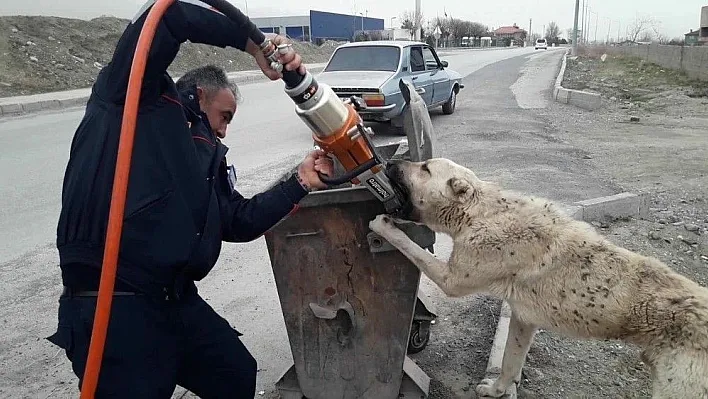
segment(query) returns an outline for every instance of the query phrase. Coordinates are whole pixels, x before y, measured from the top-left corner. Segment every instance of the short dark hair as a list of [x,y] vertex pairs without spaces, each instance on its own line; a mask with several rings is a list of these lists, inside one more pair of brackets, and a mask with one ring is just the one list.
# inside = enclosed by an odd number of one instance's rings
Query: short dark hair
[[230,82],[226,73],[222,68],[214,65],[206,65],[191,70],[187,72],[177,80],[176,85],[178,90],[184,90],[193,86],[198,86],[205,90],[208,98],[212,97],[219,90],[227,88],[231,90],[239,104],[241,100],[241,96],[237,85]]

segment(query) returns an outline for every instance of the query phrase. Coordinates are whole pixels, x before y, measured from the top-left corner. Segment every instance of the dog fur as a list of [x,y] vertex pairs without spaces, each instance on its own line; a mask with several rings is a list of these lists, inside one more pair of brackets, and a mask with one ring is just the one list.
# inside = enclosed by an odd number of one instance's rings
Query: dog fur
[[708,398],[708,290],[674,271],[657,259],[635,253],[611,243],[586,223],[572,219],[549,200],[504,191],[496,184],[478,179],[472,171],[447,159],[436,158],[423,162],[398,161],[389,165],[387,172],[390,178],[404,189],[413,209],[404,218],[426,225],[434,231],[447,234],[453,239],[453,250],[447,264],[420,247],[398,228],[390,216],[380,215],[370,223],[370,228],[398,249],[450,297],[460,297],[479,293],[492,295],[507,301],[512,311],[508,337],[500,376],[494,380],[484,379],[476,388],[477,395],[485,397],[502,397],[513,382],[518,384],[527,352],[538,328],[582,339],[616,339],[642,347],[642,360],[652,368],[653,398]]

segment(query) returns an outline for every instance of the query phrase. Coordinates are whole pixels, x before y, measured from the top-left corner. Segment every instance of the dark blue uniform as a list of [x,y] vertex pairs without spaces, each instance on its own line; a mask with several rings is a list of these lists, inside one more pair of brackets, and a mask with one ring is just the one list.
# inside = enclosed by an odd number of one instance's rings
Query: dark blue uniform
[[[226,147],[213,135],[206,116],[200,111],[195,87],[179,92],[166,70],[185,41],[245,50],[247,39],[256,27],[246,16],[236,22],[192,2],[177,1],[167,10],[154,37],[145,73],[131,167],[114,299],[97,393],[97,397],[144,398],[169,398],[177,383],[202,397],[254,397],[257,364],[238,338],[239,334],[198,295],[194,282],[204,278],[216,263],[223,242],[244,242],[254,240],[294,210],[306,193],[294,176],[253,198],[246,199],[231,187],[227,176]],[[56,235],[63,283],[66,288],[59,301],[58,330],[49,340],[65,349],[77,377],[83,377],[96,304],[95,293],[98,289],[122,116],[132,59],[147,12],[143,12],[128,26],[117,45],[112,61],[99,73],[82,120],[74,136],[63,186],[62,206]]]

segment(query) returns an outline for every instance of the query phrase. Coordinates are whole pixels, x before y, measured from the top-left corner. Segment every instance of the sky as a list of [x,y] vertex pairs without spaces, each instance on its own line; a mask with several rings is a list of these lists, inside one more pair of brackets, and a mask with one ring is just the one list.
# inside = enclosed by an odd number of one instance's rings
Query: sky
[[[516,24],[527,30],[531,19],[531,32],[541,34],[545,25],[552,21],[559,25],[563,37],[573,25],[575,0],[516,0],[494,1],[446,0],[420,0],[423,17],[428,20],[446,14],[451,17],[480,22],[492,28]],[[650,17],[658,21],[658,31],[669,38],[681,37],[690,30],[699,28],[701,7],[708,5],[707,0],[647,0],[639,1],[621,0],[579,0],[581,12],[584,1],[590,8],[590,41],[597,36],[597,40],[605,39],[609,33],[614,39],[619,34],[625,36],[627,26],[640,17]],[[384,19],[386,29],[393,23],[397,27],[403,11],[415,9],[415,0],[302,0],[289,3],[281,0],[228,0],[252,17],[291,15],[307,15],[310,9],[322,11],[362,15]],[[139,0],[0,0],[0,15],[47,15],[78,18],[90,18],[102,15],[131,18],[145,1]]]

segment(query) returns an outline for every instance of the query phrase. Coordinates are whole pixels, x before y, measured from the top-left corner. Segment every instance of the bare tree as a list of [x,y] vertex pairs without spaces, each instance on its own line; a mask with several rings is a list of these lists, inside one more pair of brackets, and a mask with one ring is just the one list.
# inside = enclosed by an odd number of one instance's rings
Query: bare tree
[[559,36],[560,36],[560,29],[557,24],[553,21],[551,21],[546,28],[545,36],[548,41],[553,42],[557,41]]
[[656,29],[657,23],[653,18],[649,17],[639,17],[627,27],[627,32],[628,40],[637,42],[640,37],[645,40],[648,36],[651,42],[652,34],[652,30]]
[[468,27],[467,26],[466,21],[460,19],[452,18],[450,21],[450,32],[452,36],[456,39],[460,39],[465,36],[467,36]]
[[432,20],[431,26],[434,31],[435,27],[440,28],[441,34],[441,38],[447,38],[451,33],[451,20],[447,18],[437,17]]
[[407,10],[402,13],[401,18],[401,28],[408,30],[412,39],[415,35],[415,31],[422,28],[423,14],[419,12],[417,14],[413,11]]
[[468,30],[468,36],[475,37],[480,37],[484,35],[488,30],[488,26],[482,24],[478,22],[468,22],[467,26]]

